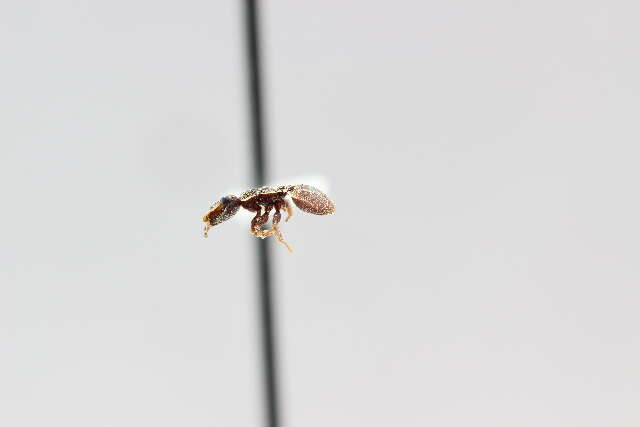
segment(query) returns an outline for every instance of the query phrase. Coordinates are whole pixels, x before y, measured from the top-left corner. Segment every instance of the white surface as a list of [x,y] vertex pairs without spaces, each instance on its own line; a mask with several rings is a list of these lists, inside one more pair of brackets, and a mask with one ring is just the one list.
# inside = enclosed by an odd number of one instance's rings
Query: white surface
[[[640,102],[639,6],[632,2],[337,2],[269,1],[265,18],[271,176],[286,177],[317,171],[330,179],[338,213],[330,217],[299,214],[282,229],[295,254],[274,243],[286,426],[581,426],[636,426],[640,423],[639,238],[638,106]],[[261,417],[252,236],[235,226],[221,227],[203,240],[200,219],[210,199],[249,183],[239,12],[232,1],[9,2],[0,6],[0,45],[4,54],[0,85],[0,183],[3,203],[0,242],[0,426],[257,426]]]

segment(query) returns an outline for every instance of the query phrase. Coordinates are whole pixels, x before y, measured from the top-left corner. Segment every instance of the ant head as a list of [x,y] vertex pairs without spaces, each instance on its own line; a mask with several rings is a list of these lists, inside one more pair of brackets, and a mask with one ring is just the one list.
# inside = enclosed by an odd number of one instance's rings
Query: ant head
[[225,221],[234,216],[240,208],[240,201],[236,196],[231,195],[222,197],[219,201],[212,205],[209,211],[203,216],[202,221],[206,223],[204,232],[204,236],[206,237],[209,229]]

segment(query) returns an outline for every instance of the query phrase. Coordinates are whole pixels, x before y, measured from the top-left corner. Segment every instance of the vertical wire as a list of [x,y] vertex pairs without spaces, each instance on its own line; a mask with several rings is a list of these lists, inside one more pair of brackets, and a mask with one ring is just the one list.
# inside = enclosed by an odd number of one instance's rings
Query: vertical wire
[[[273,314],[272,280],[270,248],[266,240],[256,239],[257,249],[259,289],[259,313],[262,354],[264,390],[267,422],[267,427],[279,427],[279,410],[276,359],[276,347]],[[266,184],[265,138],[264,131],[260,61],[259,26],[259,21],[257,0],[245,0],[244,4],[245,14],[246,45],[248,74],[250,119],[253,162],[253,181],[256,186],[261,186]]]

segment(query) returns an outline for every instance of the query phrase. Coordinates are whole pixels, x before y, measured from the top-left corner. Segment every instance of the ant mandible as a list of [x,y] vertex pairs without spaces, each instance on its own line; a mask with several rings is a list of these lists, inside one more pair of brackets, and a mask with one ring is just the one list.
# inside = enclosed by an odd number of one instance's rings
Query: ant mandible
[[[326,215],[335,213],[335,205],[327,195],[312,186],[302,184],[300,185],[286,185],[275,187],[264,187],[247,190],[238,197],[231,195],[225,196],[211,206],[208,212],[203,217],[201,221],[205,222],[204,237],[208,236],[209,229],[227,220],[236,214],[241,207],[256,214],[251,222],[250,231],[255,236],[263,239],[270,236],[274,236],[292,252],[292,248],[286,243],[278,226],[281,219],[281,210],[286,210],[287,214],[285,222],[289,220],[293,214],[293,208],[286,197],[290,196],[294,204],[303,211],[318,215]],[[275,209],[271,228],[264,231],[261,227],[268,222],[271,209]]]

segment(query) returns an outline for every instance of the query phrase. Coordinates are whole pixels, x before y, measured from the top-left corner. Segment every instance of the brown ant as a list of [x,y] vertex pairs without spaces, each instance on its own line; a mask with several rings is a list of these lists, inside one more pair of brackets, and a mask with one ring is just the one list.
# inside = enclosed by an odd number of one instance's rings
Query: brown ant
[[[241,207],[256,214],[251,222],[250,231],[255,236],[263,239],[273,235],[292,252],[292,248],[286,243],[278,227],[281,217],[280,210],[286,210],[287,214],[285,222],[289,220],[293,214],[293,208],[286,197],[290,196],[294,204],[300,209],[306,212],[318,215],[326,215],[335,213],[334,203],[322,192],[314,187],[302,184],[303,185],[286,185],[275,187],[264,187],[247,190],[238,197],[231,195],[225,196],[211,206],[208,212],[203,216],[202,221],[206,223],[204,230],[204,237],[208,236],[209,229],[227,220],[236,214]],[[271,209],[275,210],[272,221],[271,229],[264,230],[260,228],[268,222]]]

